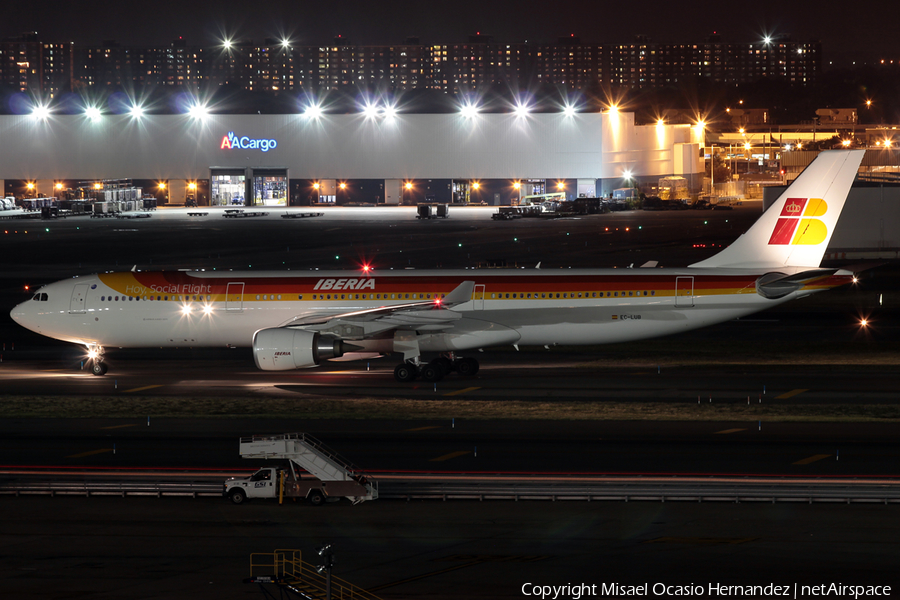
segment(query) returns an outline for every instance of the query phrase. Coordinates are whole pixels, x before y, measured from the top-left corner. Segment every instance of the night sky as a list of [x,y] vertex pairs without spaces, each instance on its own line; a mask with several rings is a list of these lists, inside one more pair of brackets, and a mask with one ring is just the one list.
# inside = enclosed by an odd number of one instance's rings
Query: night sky
[[766,33],[791,35],[795,41],[821,39],[826,60],[842,57],[849,52],[870,51],[888,58],[900,59],[900,0],[835,1],[783,0],[761,2],[668,0],[521,1],[461,0],[364,0],[314,1],[286,0],[193,2],[189,0],[156,0],[129,2],[86,0],[75,2],[40,0],[7,2],[0,25],[0,38],[36,30],[42,40],[92,45],[111,38],[125,45],[166,45],[181,35],[191,44],[210,45],[226,36],[257,41],[287,35],[299,44],[319,45],[341,35],[352,44],[402,43],[409,37],[418,37],[423,44],[464,41],[477,31],[503,42],[550,42],[573,33],[584,42],[630,42],[636,34],[644,34],[658,42],[699,42],[716,30],[725,42],[753,42]]

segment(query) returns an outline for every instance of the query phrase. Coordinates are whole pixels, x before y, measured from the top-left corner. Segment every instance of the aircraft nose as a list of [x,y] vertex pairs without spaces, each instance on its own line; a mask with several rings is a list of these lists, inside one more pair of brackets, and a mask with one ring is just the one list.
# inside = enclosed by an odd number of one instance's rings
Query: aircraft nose
[[28,329],[33,330],[32,321],[29,317],[30,313],[28,309],[28,302],[23,302],[14,307],[9,316],[18,324]]

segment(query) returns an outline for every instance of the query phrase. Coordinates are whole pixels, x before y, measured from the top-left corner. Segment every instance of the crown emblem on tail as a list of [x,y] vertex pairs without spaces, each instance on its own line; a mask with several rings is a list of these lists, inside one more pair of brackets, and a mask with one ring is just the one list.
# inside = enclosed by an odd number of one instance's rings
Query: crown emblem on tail
[[793,200],[786,204],[784,211],[785,213],[793,215],[798,215],[801,213],[803,206]]

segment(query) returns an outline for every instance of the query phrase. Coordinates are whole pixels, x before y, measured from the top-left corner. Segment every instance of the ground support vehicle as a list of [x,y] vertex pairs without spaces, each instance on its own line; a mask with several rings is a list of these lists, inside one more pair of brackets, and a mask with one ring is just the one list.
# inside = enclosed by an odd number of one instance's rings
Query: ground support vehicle
[[[328,499],[348,498],[354,504],[378,498],[377,483],[310,435],[303,433],[291,433],[272,436],[257,436],[240,439],[240,453],[243,458],[268,459],[283,459],[287,461],[288,469],[278,466],[262,468],[248,478],[230,478],[224,482],[223,494],[237,505],[254,498],[278,498],[280,503],[285,498],[304,498],[314,505],[321,505]],[[297,468],[308,473],[312,477],[301,477]]]

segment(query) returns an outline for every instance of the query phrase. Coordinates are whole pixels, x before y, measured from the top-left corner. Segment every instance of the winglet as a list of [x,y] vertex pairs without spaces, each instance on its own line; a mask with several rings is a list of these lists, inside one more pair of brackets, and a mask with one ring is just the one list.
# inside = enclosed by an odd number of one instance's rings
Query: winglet
[[475,282],[473,281],[463,281],[453,290],[446,295],[442,300],[441,304],[446,307],[455,305],[470,301],[474,290]]

